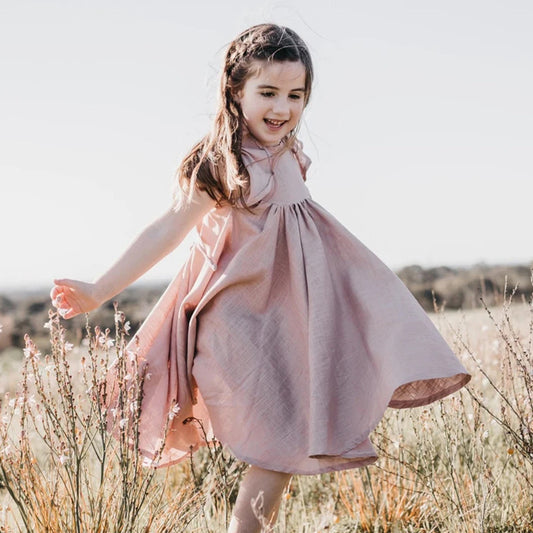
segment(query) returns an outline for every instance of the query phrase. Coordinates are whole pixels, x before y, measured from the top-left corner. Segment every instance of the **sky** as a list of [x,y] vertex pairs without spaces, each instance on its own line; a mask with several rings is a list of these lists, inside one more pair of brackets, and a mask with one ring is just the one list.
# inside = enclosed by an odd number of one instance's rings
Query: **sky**
[[[533,4],[528,0],[445,0],[321,1],[311,0],[257,1],[69,0],[60,1],[0,0],[0,289],[49,287],[54,277],[68,277],[90,281],[105,272],[143,228],[169,208],[174,171],[187,150],[208,131],[215,111],[218,77],[225,47],[243,29],[264,21],[293,27],[308,44],[313,58],[316,76],[311,102],[305,112],[300,136],[312,161],[307,183],[312,196],[395,271],[409,264],[463,266],[479,263],[531,263],[533,256],[531,218],[533,195]],[[161,281],[173,277],[185,259],[191,240],[187,241],[140,280]]]

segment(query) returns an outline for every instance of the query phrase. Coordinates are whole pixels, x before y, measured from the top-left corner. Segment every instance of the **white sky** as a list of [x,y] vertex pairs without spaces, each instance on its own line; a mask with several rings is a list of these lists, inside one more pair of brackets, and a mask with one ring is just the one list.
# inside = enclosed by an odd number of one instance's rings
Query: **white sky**
[[[53,277],[64,276],[90,280],[105,271],[144,226],[168,207],[174,169],[187,150],[208,130],[215,107],[219,67],[225,46],[244,28],[266,20],[293,27],[309,45],[315,63],[316,81],[301,133],[306,151],[314,161],[307,182],[313,196],[393,269],[415,262],[422,265],[525,262],[533,260],[531,220],[533,193],[533,3],[528,0],[344,1],[333,3],[312,0],[258,1],[69,0],[59,1],[0,0],[0,288],[49,286]],[[187,242],[142,279],[170,279],[184,260]]]

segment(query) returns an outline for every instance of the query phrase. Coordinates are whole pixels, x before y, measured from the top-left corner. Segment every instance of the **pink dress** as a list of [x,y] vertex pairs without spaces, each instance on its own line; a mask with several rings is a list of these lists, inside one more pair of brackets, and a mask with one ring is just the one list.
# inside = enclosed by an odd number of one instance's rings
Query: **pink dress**
[[275,471],[310,474],[370,465],[378,457],[368,437],[388,407],[403,408],[426,405],[459,390],[471,378],[420,306],[398,277],[327,211],[312,199],[302,176],[311,162],[298,146],[294,151],[269,151],[245,135],[242,156],[251,177],[247,205],[256,205],[253,215],[241,207],[213,208],[196,227],[198,237],[189,257],[137,333],[139,354],[148,364],[151,380],[146,381],[141,420],[141,447],[149,458],[158,447],[169,411],[177,401],[179,412],[172,420],[160,466],[180,461],[206,442],[197,422],[183,422],[191,416],[201,421],[205,431],[223,443],[241,460]]

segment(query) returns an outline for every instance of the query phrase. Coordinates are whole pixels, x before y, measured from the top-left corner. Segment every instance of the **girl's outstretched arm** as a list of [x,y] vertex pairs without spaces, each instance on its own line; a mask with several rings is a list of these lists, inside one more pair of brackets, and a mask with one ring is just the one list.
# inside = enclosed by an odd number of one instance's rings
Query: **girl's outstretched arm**
[[189,232],[210,209],[215,206],[215,202],[206,192],[196,189],[191,202],[183,205],[177,209],[171,208],[143,230],[111,268],[94,282],[90,283],[69,279],[55,279],[53,287],[50,294],[53,304],[64,318],[71,318],[79,314],[91,311],[120,292],[132,283],[180,244]]

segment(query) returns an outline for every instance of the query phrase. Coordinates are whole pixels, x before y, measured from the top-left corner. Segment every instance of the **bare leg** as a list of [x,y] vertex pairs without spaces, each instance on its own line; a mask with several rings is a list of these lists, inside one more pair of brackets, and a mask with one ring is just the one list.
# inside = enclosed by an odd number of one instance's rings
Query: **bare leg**
[[266,470],[256,466],[251,466],[241,482],[228,533],[257,533],[261,531],[262,524],[254,512],[254,506],[264,518],[263,525],[273,525],[276,520],[283,491],[291,479],[291,474]]

